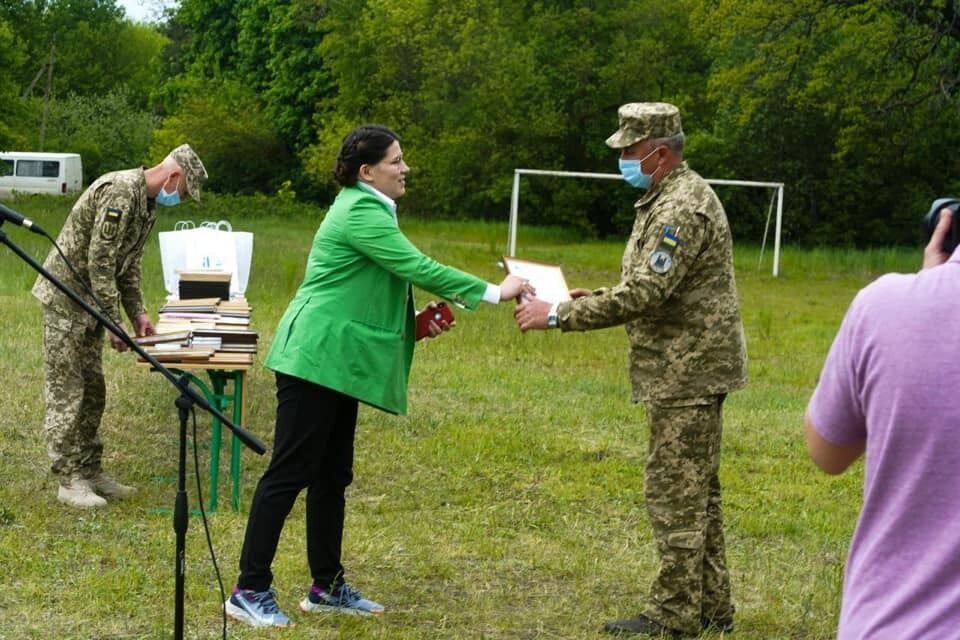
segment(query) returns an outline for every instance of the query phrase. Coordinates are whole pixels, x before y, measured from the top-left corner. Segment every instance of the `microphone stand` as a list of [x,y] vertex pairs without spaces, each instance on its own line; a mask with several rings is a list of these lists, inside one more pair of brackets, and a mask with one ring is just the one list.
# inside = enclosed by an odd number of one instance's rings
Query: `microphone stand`
[[[210,405],[203,396],[189,385],[189,376],[185,374],[179,378],[147,352],[120,327],[89,304],[70,288],[9,239],[4,232],[0,229],[0,243],[5,245],[64,294],[114,334],[119,337],[136,353],[164,376],[178,390],[179,395],[175,402],[179,416],[178,477],[174,511],[174,527],[176,535],[175,582],[175,607],[174,640],[182,640],[184,617],[185,555],[186,533],[188,527],[188,503],[186,491],[186,430],[189,411],[195,404],[217,417],[224,424],[249,448],[259,455],[265,454],[265,447],[256,437],[228,419],[216,408]],[[4,220],[0,216],[0,228]]]

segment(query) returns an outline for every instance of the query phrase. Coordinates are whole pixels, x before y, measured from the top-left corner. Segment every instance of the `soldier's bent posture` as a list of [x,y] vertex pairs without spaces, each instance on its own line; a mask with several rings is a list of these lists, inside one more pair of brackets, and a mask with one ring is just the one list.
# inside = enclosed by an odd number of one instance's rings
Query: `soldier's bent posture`
[[635,223],[622,258],[621,281],[611,288],[571,290],[573,300],[555,305],[536,299],[518,305],[515,315],[522,330],[556,327],[564,331],[584,331],[625,324],[630,343],[629,362],[634,401],[644,401],[650,432],[645,489],[647,509],[660,559],[659,571],[638,617],[606,623],[605,630],[612,633],[676,637],[699,634],[703,629],[732,630],[734,613],[725,558],[719,468],[723,404],[726,393],[746,385],[746,354],[733,268],[731,236],[725,212],[713,190],[683,159],[684,136],[677,107],[663,103],[632,103],[619,107],[619,130],[605,141],[609,147],[620,150],[620,170],[627,183],[646,191],[636,203]]
[[[207,177],[203,164],[188,144],[174,149],[158,166],[111,172],[95,180],[74,205],[56,241],[78,274],[72,274],[54,247],[43,266],[97,309],[100,305],[90,298],[90,291],[103,306],[101,311],[119,326],[123,326],[118,307],[123,307],[138,337],[155,333],[145,309],[140,283],[143,248],[155,219],[155,204],[174,205],[187,195],[199,200],[201,186]],[[43,306],[43,328],[46,413],[43,426],[53,473],[59,477],[58,500],[76,507],[104,507],[107,498],[121,498],[135,490],[112,479],[101,467],[102,445],[97,433],[106,403],[101,351],[105,328],[40,275],[32,290]],[[121,338],[110,333],[111,346],[120,352],[128,348]]]

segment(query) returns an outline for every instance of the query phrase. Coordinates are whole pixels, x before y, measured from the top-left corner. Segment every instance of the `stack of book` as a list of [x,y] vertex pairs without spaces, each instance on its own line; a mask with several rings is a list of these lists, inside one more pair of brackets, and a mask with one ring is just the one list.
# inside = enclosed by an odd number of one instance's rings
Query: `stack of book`
[[160,308],[156,328],[157,333],[171,333],[196,329],[214,329],[220,317],[217,309],[220,298],[196,298],[188,299],[170,300]]
[[252,364],[257,349],[258,333],[250,329],[251,308],[245,299],[223,300],[216,298],[196,298],[184,300],[170,300],[160,309],[158,321],[155,326],[156,335],[136,339],[157,360],[174,363],[178,361],[215,366]]

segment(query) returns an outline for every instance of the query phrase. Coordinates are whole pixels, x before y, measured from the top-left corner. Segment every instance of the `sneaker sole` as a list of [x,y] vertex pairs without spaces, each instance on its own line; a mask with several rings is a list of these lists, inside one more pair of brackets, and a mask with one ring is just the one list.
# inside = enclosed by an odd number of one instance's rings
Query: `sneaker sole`
[[232,604],[228,599],[224,606],[224,611],[228,617],[235,620],[256,628],[264,628],[268,627],[285,628],[297,626],[292,621],[287,624],[275,624],[262,621],[252,616],[245,610]]
[[307,597],[298,604],[301,611],[305,613],[336,613],[349,615],[370,616],[383,616],[384,610],[369,611],[360,609],[334,606],[310,602]]

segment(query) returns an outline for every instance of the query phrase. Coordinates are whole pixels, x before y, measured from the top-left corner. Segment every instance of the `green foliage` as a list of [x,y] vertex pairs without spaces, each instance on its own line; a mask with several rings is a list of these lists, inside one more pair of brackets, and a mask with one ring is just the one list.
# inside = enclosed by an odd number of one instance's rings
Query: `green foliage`
[[[615,107],[627,101],[666,100],[682,108],[690,165],[708,177],[786,182],[785,238],[813,244],[915,243],[920,240],[916,219],[932,197],[960,188],[956,161],[943,151],[960,141],[956,110],[958,34],[945,6],[868,0],[841,3],[801,0],[783,6],[759,1],[707,0],[498,3],[491,0],[467,0],[459,3],[296,0],[247,0],[231,3],[186,0],[176,18],[181,68],[191,76],[232,78],[253,87],[286,146],[297,151],[306,172],[332,196],[329,170],[343,134],[363,122],[377,121],[397,129],[413,171],[404,208],[424,216],[505,218],[516,167],[614,173],[616,156],[602,142],[615,127]],[[522,206],[526,222],[564,224],[590,236],[621,232],[631,222],[629,189],[608,183],[524,177]],[[723,189],[736,237],[759,238],[768,211],[767,193]],[[321,196],[293,175],[298,193]]]
[[20,49],[19,43],[10,24],[4,18],[0,17],[0,68],[9,71],[0,76],[0,149],[11,149],[21,147],[24,140],[22,122],[25,113],[19,97],[18,87],[12,76],[23,64],[25,58]]
[[299,149],[315,139],[315,130],[312,123],[316,103],[334,91],[319,53],[319,46],[325,34],[323,27],[324,3],[314,0],[242,0],[238,2],[209,2],[205,0],[185,0],[167,28],[175,45],[166,52],[175,79],[185,76],[199,78],[226,78],[249,85],[260,97],[261,105],[289,146]]
[[[630,101],[669,101],[682,109],[689,164],[706,177],[785,182],[784,240],[812,245],[914,244],[921,241],[918,219],[934,197],[960,193],[960,162],[948,152],[960,143],[960,23],[954,3],[901,0],[796,0],[785,4],[753,0],[618,0],[502,2],[491,0],[385,2],[381,0],[182,0],[159,28],[128,23],[114,0],[7,0],[0,9],[0,146],[22,146],[36,140],[43,107],[16,97],[25,92],[35,100],[47,95],[47,64],[53,51],[52,98],[104,96],[122,84],[135,111],[149,106],[167,121],[154,151],[187,137],[201,139],[218,166],[211,187],[239,193],[272,192],[287,180],[299,198],[326,203],[336,191],[328,175],[343,135],[363,122],[379,122],[398,130],[412,171],[404,208],[425,217],[505,219],[515,168],[616,173],[616,155],[603,141],[616,128],[616,107]],[[616,182],[523,177],[521,206],[525,223],[561,224],[587,237],[622,233],[631,223],[634,191]],[[738,238],[758,239],[766,220],[768,194],[727,187],[720,190]],[[99,163],[97,145],[89,144],[92,162]]]
[[162,126],[155,132],[151,152],[153,159],[161,159],[171,149],[185,142],[189,142],[203,160],[210,177],[208,184],[211,190],[229,193],[271,193],[279,187],[291,170],[294,160],[278,136],[269,117],[264,113],[255,93],[249,87],[233,81],[206,81],[196,79],[189,82],[175,111],[164,119]]
[[325,12],[320,2],[308,0],[293,0],[286,2],[271,0],[256,0],[241,8],[239,19],[238,48],[242,77],[262,93],[265,110],[271,117],[278,131],[289,145],[299,149],[313,141],[316,133],[313,123],[314,110],[319,101],[335,91],[320,54],[320,44],[325,35],[322,18]]
[[955,68],[960,41],[940,34],[910,11],[900,12],[883,0],[842,3],[813,0],[779,4],[725,0],[703,4],[695,21],[715,66],[709,82],[710,97],[718,104],[714,127],[724,160],[706,165],[712,176],[786,181],[788,234],[810,243],[842,244],[915,243],[919,240],[918,218],[933,197],[956,187],[957,164],[946,152],[960,142],[960,123],[955,116],[959,98],[941,79],[945,69]]
[[150,91],[160,80],[159,54],[165,39],[151,27],[129,23],[114,0],[55,0],[49,1],[11,0],[0,5],[0,18],[6,18],[14,27],[26,60],[24,64],[13,69],[12,77],[22,90],[28,90],[34,96],[47,94],[47,64],[53,59],[50,97],[72,94],[85,95],[106,94],[119,85],[127,85],[141,106],[145,105]]
[[[706,65],[686,37],[686,3],[600,1],[573,7],[548,3],[506,5],[488,0],[472,0],[452,4],[423,1],[403,3],[330,3],[328,35],[322,41],[321,53],[335,80],[339,93],[322,104],[318,114],[319,142],[306,153],[306,169],[318,177],[325,175],[341,138],[351,127],[371,120],[394,126],[403,139],[413,172],[407,207],[429,216],[502,218],[506,213],[515,168],[615,171],[615,156],[602,142],[616,127],[616,107],[625,101],[669,99],[696,113],[695,86]],[[608,191],[594,185],[533,181],[523,197],[532,221],[569,224],[591,232],[609,232],[613,206]]]
[[[104,94],[86,96],[75,94],[50,102],[44,148],[51,151],[80,153],[82,159],[85,184],[108,171],[130,168],[144,164],[147,160],[153,130],[157,123],[156,117],[137,106],[138,100],[126,86],[117,86]],[[38,123],[42,116],[43,106],[41,99],[32,99],[32,120]],[[39,148],[39,126],[33,130],[27,146],[34,149]]]

